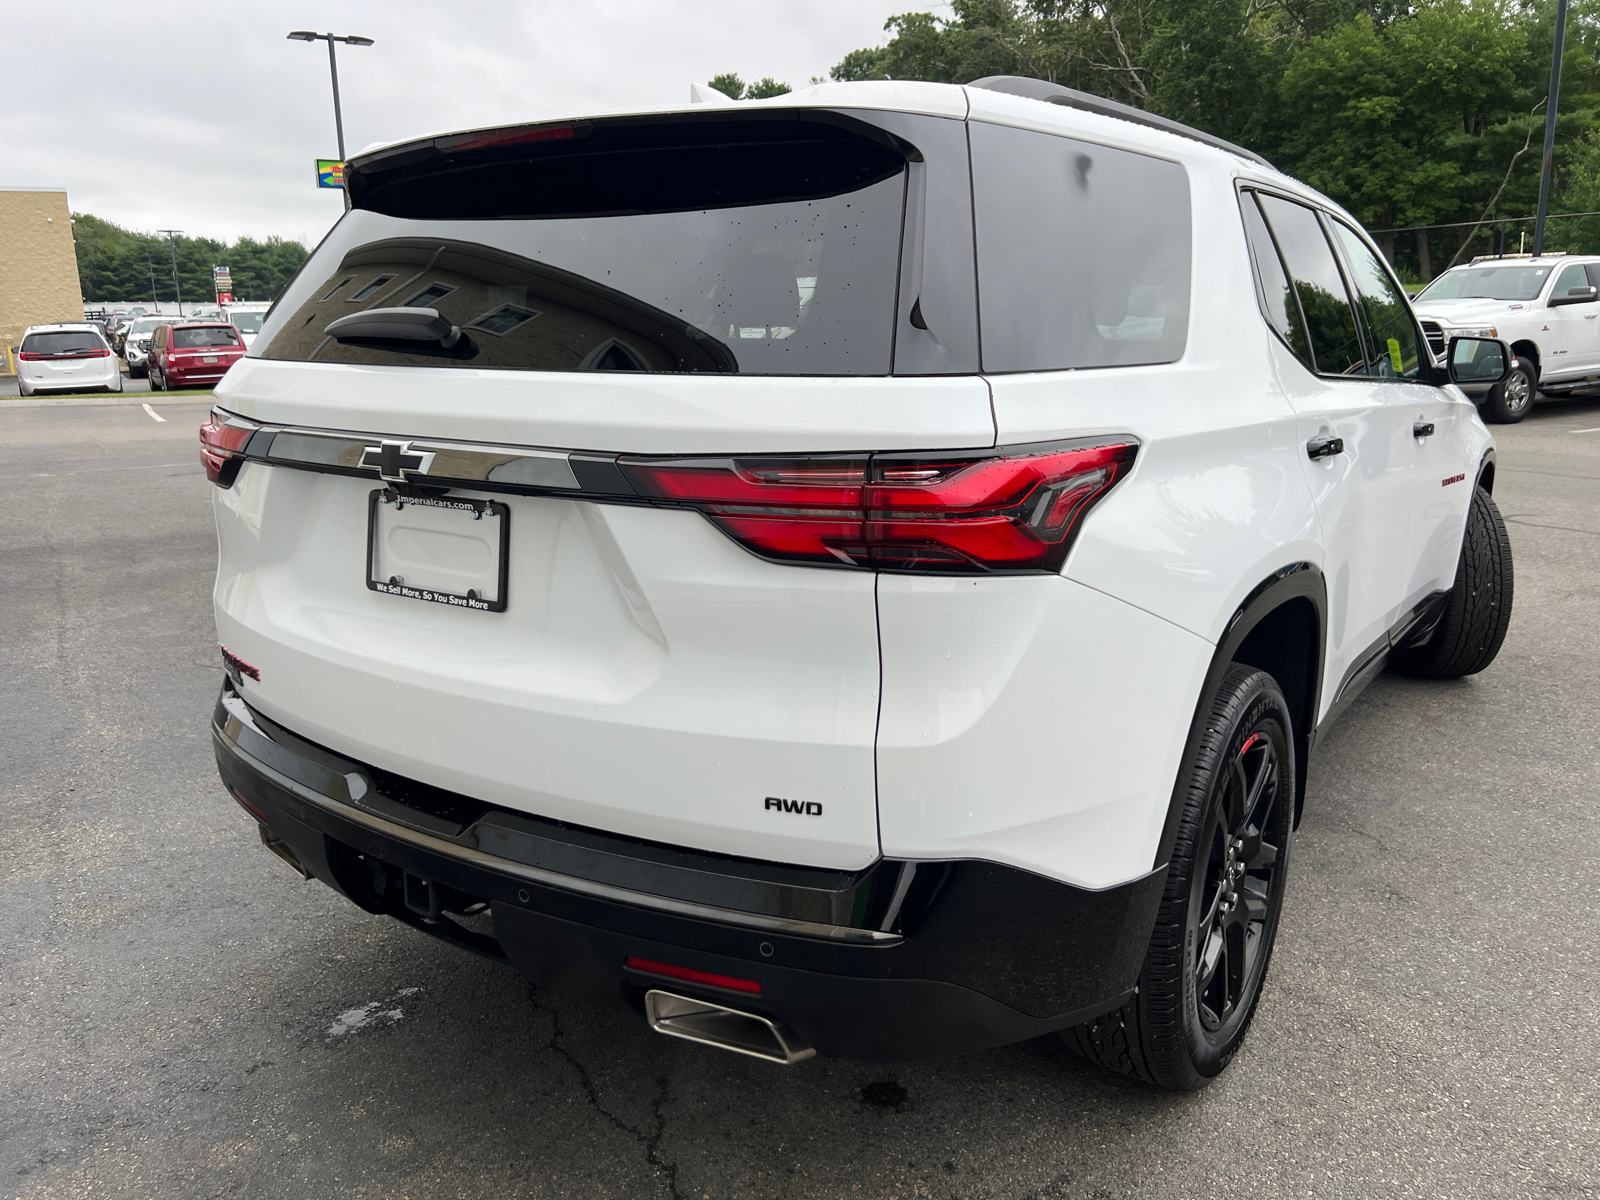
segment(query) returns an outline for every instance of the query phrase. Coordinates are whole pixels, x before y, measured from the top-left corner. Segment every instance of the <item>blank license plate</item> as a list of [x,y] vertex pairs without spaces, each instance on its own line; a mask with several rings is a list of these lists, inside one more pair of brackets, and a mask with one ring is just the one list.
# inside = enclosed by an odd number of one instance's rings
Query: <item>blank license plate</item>
[[449,497],[406,497],[386,488],[370,492],[367,582],[369,589],[385,594],[480,611],[501,612],[506,609],[509,509],[501,502]]

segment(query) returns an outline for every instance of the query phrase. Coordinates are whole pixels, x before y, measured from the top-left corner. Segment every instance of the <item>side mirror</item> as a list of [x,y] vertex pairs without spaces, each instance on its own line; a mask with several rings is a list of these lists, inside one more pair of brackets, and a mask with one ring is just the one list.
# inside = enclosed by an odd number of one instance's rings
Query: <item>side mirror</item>
[[1446,357],[1450,381],[1459,385],[1479,385],[1499,383],[1507,377],[1516,361],[1504,343],[1498,340],[1469,337],[1454,337],[1449,340]]
[[1552,307],[1576,304],[1593,303],[1600,299],[1600,290],[1592,285],[1583,286],[1570,288],[1565,295],[1557,296],[1552,296],[1547,304]]

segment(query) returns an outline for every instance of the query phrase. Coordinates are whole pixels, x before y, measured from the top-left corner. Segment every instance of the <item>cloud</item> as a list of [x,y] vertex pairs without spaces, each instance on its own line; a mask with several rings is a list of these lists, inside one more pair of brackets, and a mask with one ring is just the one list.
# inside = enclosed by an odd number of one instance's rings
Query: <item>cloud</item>
[[908,7],[904,0],[808,0],[804,5],[758,0],[597,0],[582,4],[489,0],[425,3],[420,0],[305,0],[269,5],[113,4],[0,0],[0,26],[6,29],[7,152],[0,185],[65,185],[71,206],[136,229],[174,228],[222,240],[279,235],[315,243],[343,210],[339,193],[315,188],[314,159],[336,156],[326,44],[289,42],[285,33],[299,27],[371,36],[376,46],[338,50],[347,149],[443,130],[684,101],[690,84],[731,69],[750,79],[771,75],[800,87],[858,46],[882,44],[885,18]]

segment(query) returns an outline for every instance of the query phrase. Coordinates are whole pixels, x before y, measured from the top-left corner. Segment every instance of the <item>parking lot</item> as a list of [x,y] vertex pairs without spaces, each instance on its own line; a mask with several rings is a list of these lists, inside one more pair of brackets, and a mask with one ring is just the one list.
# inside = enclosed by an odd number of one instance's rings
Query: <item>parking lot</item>
[[215,551],[209,492],[194,442],[204,401],[115,405],[0,406],[0,782],[8,836],[0,844],[0,1195],[24,1197],[650,1197],[1514,1197],[1600,1194],[1600,894],[1595,867],[1600,828],[1600,400],[1542,403],[1522,425],[1501,428],[1497,495],[1516,547],[1517,609],[1500,659],[1480,677],[1441,685],[1385,675],[1338,724],[1316,760],[1274,967],[1252,1031],[1235,1065],[1212,1088],[1191,1097],[1161,1094],[1084,1066],[1054,1037],[947,1062],[888,1066],[815,1059],[788,1070],[650,1034],[642,1021],[530,989],[516,975],[362,911],[273,858],[215,778],[207,720],[221,678],[209,601]]

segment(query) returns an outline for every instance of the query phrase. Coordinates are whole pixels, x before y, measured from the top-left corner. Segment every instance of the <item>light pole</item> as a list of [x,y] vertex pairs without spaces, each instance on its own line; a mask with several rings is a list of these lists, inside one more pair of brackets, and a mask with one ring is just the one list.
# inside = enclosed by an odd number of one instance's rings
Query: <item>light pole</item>
[[[354,35],[339,35],[302,30],[288,33],[287,39],[308,42],[325,39],[328,46],[338,152],[342,170],[346,155],[342,126],[342,117],[339,91],[335,45],[340,42],[355,46],[372,46],[375,39]],[[344,207],[348,212],[350,205],[347,187],[344,191]]]
[[1547,114],[1533,253],[1536,258],[1543,253],[1544,234],[1553,162],[1553,152],[1561,74],[1568,0],[1559,0],[1554,36],[1554,45],[1547,103]]
[[183,316],[176,252],[175,238],[182,230],[158,230],[157,232],[168,236],[172,254],[172,269],[175,294],[179,318]]

